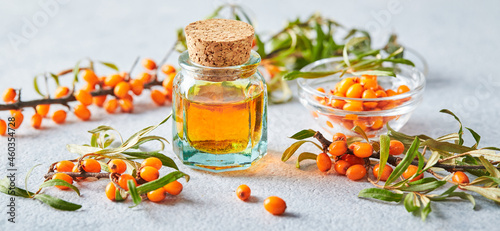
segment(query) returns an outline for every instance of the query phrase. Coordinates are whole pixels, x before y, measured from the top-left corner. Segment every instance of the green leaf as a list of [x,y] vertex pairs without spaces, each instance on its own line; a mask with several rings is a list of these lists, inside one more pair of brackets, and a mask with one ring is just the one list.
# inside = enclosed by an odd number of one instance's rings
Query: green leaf
[[309,72],[293,71],[286,73],[283,77],[284,80],[293,80],[298,78],[302,78],[311,79],[320,78],[336,74],[337,74],[343,71],[342,70],[339,70],[335,71],[329,71],[313,72]]
[[33,81],[35,92],[36,90],[36,93],[45,98],[47,96],[43,94],[42,94],[40,90],[39,91],[39,87],[37,81],[37,77],[39,76],[35,76]]
[[460,120],[454,113],[447,109],[443,109],[441,110],[440,111],[440,112],[448,114],[452,116],[458,121],[460,126],[459,125],[459,130],[458,132],[459,136],[459,140],[458,144],[461,145],[463,145],[464,141],[462,137],[463,133],[463,129],[462,124]]
[[29,196],[35,193],[16,187],[10,187],[10,180],[6,177],[1,180],[0,181],[0,192],[1,192],[8,195],[22,197],[26,198],[30,198],[32,196]]
[[94,133],[96,134],[92,134],[91,139],[91,141],[90,146],[93,147],[98,147],[97,138],[98,140],[99,134],[100,133]]
[[56,84],[56,86],[60,87],[58,86],[60,86],[59,76],[53,73],[49,73],[50,75],[54,80]]
[[391,202],[399,202],[402,200],[403,194],[395,193],[385,189],[377,188],[366,188],[368,189],[363,189],[358,195],[358,197],[369,198],[377,199],[379,200]]
[[139,194],[143,194],[157,189],[166,185],[183,177],[185,177],[187,183],[188,180],[189,182],[189,175],[179,171],[174,171],[158,179],[141,185],[137,187],[137,193]]
[[142,200],[140,194],[138,194],[136,186],[134,181],[132,180],[128,180],[127,184],[129,191],[128,191],[131,196],[133,201],[135,205],[130,207],[131,208],[136,206],[140,204]]
[[385,186],[387,186],[398,178],[404,173],[415,157],[415,156],[418,151],[418,150],[420,143],[420,142],[417,136],[415,138],[412,144],[409,149],[408,149],[406,154],[402,161],[398,164],[387,180],[385,184]]
[[355,71],[351,73],[354,75],[370,75],[385,76],[389,76],[396,77],[395,73],[393,71],[375,70],[369,70],[367,71]]
[[294,139],[298,140],[301,140],[306,139],[312,137],[316,134],[316,131],[315,131],[311,129],[307,129],[309,130],[302,130],[296,133],[290,137],[288,137]]
[[[380,154],[379,171],[380,173],[383,172],[384,168],[386,165],[389,155],[390,142],[390,138],[386,135],[380,135]],[[379,174],[377,181],[379,181],[382,174]]]
[[471,185],[467,186],[460,186],[464,189],[478,193],[487,198],[496,202],[500,202],[500,188],[484,187],[474,186]]
[[477,148],[480,141],[481,137],[480,135],[470,128],[466,127],[467,131],[468,129],[469,131],[472,135],[476,142],[471,148],[477,149],[475,148]]
[[430,205],[431,205],[431,201],[425,196],[421,195],[420,198],[420,199],[422,203],[421,215],[422,221],[425,221],[428,214],[432,211]]
[[46,194],[38,194],[33,197],[36,199],[56,209],[66,211],[74,211],[79,209],[83,206],[76,204],[72,203]]
[[79,65],[80,65],[80,61],[78,61],[75,66],[72,73],[73,73],[74,78],[73,81],[73,90],[75,85],[79,80],[78,79],[78,75],[80,70]]
[[315,23],[316,39],[316,43],[313,47],[312,53],[314,61],[317,60],[319,60],[321,58],[321,54],[323,50],[323,44],[325,37],[325,35],[320,24],[317,22]]
[[415,193],[411,192],[412,193],[409,193],[405,196],[404,205],[407,211],[409,212],[413,212],[419,209],[420,207],[419,201]]
[[119,136],[122,143],[123,143],[123,139],[120,133],[115,129],[109,126],[101,125],[94,129],[87,131],[92,134],[104,132],[110,131],[110,130],[115,132]]
[[493,183],[497,185],[500,185],[500,178],[498,178],[490,176],[481,176],[473,180],[470,184],[472,185],[481,184],[479,185],[485,184],[489,184]]
[[29,197],[31,197],[30,192],[26,189],[28,189],[28,180],[34,168],[36,168],[36,167],[41,165],[42,164],[37,164],[39,165],[36,165],[31,168],[30,168],[25,177],[25,188],[27,193]]
[[461,145],[451,143],[447,142],[440,142],[433,139],[426,139],[422,144],[422,145],[427,146],[432,149],[449,152],[452,153],[463,153],[472,151],[476,150],[469,147]]
[[460,197],[461,199],[468,200],[472,203],[473,206],[472,209],[475,209],[476,204],[473,196],[467,193],[463,192],[453,192],[449,194],[448,197]]
[[263,40],[261,40],[259,35],[255,34],[257,49],[257,53],[262,57],[260,58],[264,59],[266,58],[265,47],[264,43],[261,41]]
[[120,202],[120,201],[124,201],[125,200],[127,196],[126,192],[125,192],[121,189],[120,188],[116,188],[115,193],[115,201]]
[[349,58],[348,53],[347,53],[349,49],[355,45],[368,39],[367,37],[355,37],[351,39],[345,44],[343,51],[343,55],[344,61],[348,67],[349,66],[350,66]]
[[357,125],[355,126],[354,126],[351,130],[360,135],[368,142],[369,142],[369,138],[368,137],[362,128]]
[[41,184],[39,188],[41,189],[46,187],[59,186],[64,186],[70,188],[75,191],[78,195],[79,196],[80,196],[80,192],[78,188],[75,186],[63,180],[59,179],[53,179],[46,181]]
[[306,159],[315,160],[317,159],[317,155],[313,153],[308,152],[304,152],[300,154],[297,159],[296,166],[298,168],[300,168],[300,162]]
[[482,156],[480,156],[479,159],[480,160],[482,164],[485,168],[490,174],[490,176],[498,178],[500,178],[500,171],[495,167],[487,160]]
[[116,65],[112,63],[99,61],[99,63],[100,63],[105,66],[118,72],[119,70],[119,69]]
[[384,58],[386,59],[381,59],[381,61],[386,62],[396,63],[403,64],[411,66],[415,66],[415,64],[411,61],[407,59],[399,58],[393,58],[395,59],[388,58]]
[[300,146],[307,142],[315,144],[321,151],[322,149],[319,145],[312,141],[305,140],[301,140],[294,143],[284,151],[284,152],[281,159],[283,162],[287,161],[297,150]]
[[399,188],[400,190],[414,192],[429,192],[434,190],[446,184],[448,182],[444,181],[431,181],[433,182],[429,182],[420,184],[416,184],[408,186],[404,186],[404,185]]
[[440,153],[437,151],[431,150],[431,154],[432,153],[427,162],[424,168],[424,171],[432,167],[433,166],[439,161],[440,157]]
[[178,170],[178,166],[176,164],[173,159],[158,152],[123,152],[122,154],[138,158],[143,159],[145,159],[151,157],[155,157],[161,160],[163,165],[164,166],[176,169],[177,170]]

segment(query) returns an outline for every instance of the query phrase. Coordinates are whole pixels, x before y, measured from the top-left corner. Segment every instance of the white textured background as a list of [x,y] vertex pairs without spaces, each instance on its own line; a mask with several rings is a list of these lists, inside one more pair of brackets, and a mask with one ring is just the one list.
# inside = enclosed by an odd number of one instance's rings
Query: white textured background
[[[371,185],[367,182],[355,183],[333,173],[320,174],[313,162],[298,171],[295,167],[295,157],[285,164],[279,160],[281,153],[292,141],[286,137],[303,128],[318,128],[295,99],[288,104],[269,106],[269,154],[254,167],[246,171],[217,174],[191,170],[182,165],[181,169],[192,176],[192,181],[185,185],[183,193],[160,204],[144,203],[133,209],[128,208],[132,203],[111,203],[104,195],[106,180],[78,183],[83,196],[48,188],[45,192],[83,205],[81,210],[74,212],[57,211],[36,201],[17,200],[16,224],[7,223],[7,197],[0,194],[0,230],[69,230],[73,229],[102,230],[132,229],[220,230],[327,230],[338,229],[377,230],[387,229],[478,230],[498,230],[499,206],[477,196],[477,211],[472,211],[469,202],[434,203],[431,214],[425,223],[405,211],[402,205],[377,202],[357,198],[357,192]],[[297,16],[306,17],[317,10],[347,26],[367,28],[380,35],[395,31],[399,36],[402,43],[419,51],[429,61],[430,69],[424,101],[402,131],[413,134],[426,133],[434,136],[456,131],[457,125],[451,117],[437,112],[445,107],[457,113],[466,125],[481,134],[483,146],[499,146],[500,106],[498,69],[500,5],[499,1],[392,1],[399,5],[399,10],[389,14],[388,1],[271,1],[256,0],[244,2],[258,21],[257,32],[274,32],[284,25],[286,19],[293,19]],[[19,0],[14,1],[0,0],[0,91],[8,87],[23,87],[25,99],[34,97],[31,83],[33,75],[45,71],[54,71],[73,66],[77,60],[87,57],[113,62],[127,70],[137,56],[160,59],[175,38],[175,29],[204,17],[222,1],[61,1],[54,13],[38,20],[43,22],[31,34],[22,34],[25,23],[46,14],[39,1]],[[27,108],[25,123],[18,132],[18,150],[16,162],[18,169],[18,185],[23,185],[24,174],[32,165],[41,164],[29,180],[30,190],[35,190],[50,163],[63,159],[71,159],[76,156],[64,150],[67,143],[87,143],[90,137],[86,131],[102,124],[112,125],[127,136],[137,130],[160,120],[169,113],[170,107],[155,108],[147,95],[140,98],[134,114],[121,114],[110,116],[93,107],[91,122],[80,122],[71,114],[65,126],[58,126],[49,120],[44,121],[42,130],[31,129],[28,125],[32,112]],[[285,216],[275,217],[267,213],[262,206],[263,199],[275,194],[287,200],[288,208]],[[234,191],[239,184],[248,184],[252,189],[253,199],[245,204],[236,198]],[[6,138],[0,138],[0,171],[3,176],[6,172]],[[158,129],[157,134],[170,137],[170,123]],[[23,37],[22,44],[14,45],[9,39],[14,34]],[[0,111],[0,118],[6,118],[7,113]],[[170,147],[166,154],[173,156]],[[177,63],[174,56],[169,62]]]

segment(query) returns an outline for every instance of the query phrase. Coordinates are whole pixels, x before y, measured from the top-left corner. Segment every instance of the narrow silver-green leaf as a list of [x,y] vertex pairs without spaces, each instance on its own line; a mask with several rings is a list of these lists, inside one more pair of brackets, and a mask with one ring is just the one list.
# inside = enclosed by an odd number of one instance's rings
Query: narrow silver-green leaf
[[74,211],[79,209],[83,206],[76,204],[45,194],[38,194],[33,197],[36,199],[56,209],[66,211]]
[[69,188],[76,192],[78,195],[79,196],[80,196],[80,192],[78,188],[75,186],[63,180],[59,179],[53,179],[46,181],[42,183],[39,187],[41,189],[46,187],[59,186],[64,186]]
[[416,153],[418,150],[420,144],[420,140],[416,136],[412,144],[405,155],[403,159],[396,167],[387,180],[385,184],[385,186],[387,186],[398,178],[404,173],[415,157]]
[[118,72],[119,70],[119,69],[116,65],[112,63],[99,61],[99,63],[100,63],[105,66],[114,70]]
[[367,142],[369,142],[369,138],[368,137],[362,128],[357,125],[355,126],[351,129],[351,130],[362,136]]
[[189,181],[189,175],[179,171],[174,171],[158,179],[141,185],[137,187],[137,190],[138,194],[143,194],[157,189],[166,185],[171,182],[175,181],[185,176],[186,182]]
[[369,198],[392,202],[399,202],[402,200],[403,194],[395,193],[385,189],[377,188],[366,188],[368,189],[363,189],[358,195],[358,197]]
[[308,130],[302,130],[296,133],[289,138],[300,140],[306,139],[312,137],[316,134],[316,131],[315,131],[311,129],[306,129]]
[[314,142],[306,140],[302,140],[294,143],[284,151],[284,152],[281,159],[283,162],[287,161],[297,150],[297,149],[305,143],[307,143],[307,142],[315,144],[321,151],[322,149],[319,145]]
[[300,168],[300,162],[307,159],[314,160],[316,160],[317,156],[316,154],[308,152],[304,152],[302,153],[298,156],[296,164],[296,168]]
[[404,205],[407,211],[409,212],[413,212],[419,209],[419,201],[415,193],[414,192],[410,192],[412,193],[409,193],[405,196]]
[[[379,169],[379,173],[383,172],[383,171],[385,167],[389,156],[390,142],[390,138],[386,135],[382,134],[384,135],[380,135],[380,154]],[[379,181],[382,174],[379,174],[378,178],[377,176],[377,181]]]

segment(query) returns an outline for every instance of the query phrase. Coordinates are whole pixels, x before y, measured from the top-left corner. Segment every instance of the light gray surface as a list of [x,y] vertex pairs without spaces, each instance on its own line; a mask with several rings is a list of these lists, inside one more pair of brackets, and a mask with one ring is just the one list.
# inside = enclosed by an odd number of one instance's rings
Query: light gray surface
[[[355,183],[334,174],[320,174],[312,162],[299,171],[295,167],[295,157],[285,164],[280,161],[280,155],[292,141],[286,137],[303,128],[317,128],[298,101],[294,100],[288,104],[269,106],[269,154],[254,167],[246,171],[215,174],[181,168],[192,176],[192,181],[186,184],[182,195],[159,204],[145,203],[133,209],[128,208],[132,203],[112,203],[105,198],[104,189],[107,181],[77,183],[83,194],[79,198],[73,193],[50,189],[45,192],[84,205],[78,212],[61,212],[31,200],[17,200],[16,224],[7,223],[6,206],[8,197],[0,195],[0,230],[24,230],[35,227],[44,230],[98,229],[115,230],[121,229],[228,230],[321,230],[344,229],[371,230],[393,229],[474,230],[498,230],[499,206],[477,196],[478,210],[472,212],[470,203],[462,202],[435,203],[433,212],[425,223],[405,211],[404,206],[359,199],[355,196],[362,189],[370,186],[368,182]],[[500,29],[498,25],[500,5],[498,1],[397,1],[401,8],[382,22],[379,15],[390,10],[386,1],[285,1],[265,1],[257,0],[246,3],[258,21],[257,31],[273,32],[285,24],[285,19],[292,19],[298,15],[305,17],[318,10],[348,26],[369,27],[380,35],[393,31],[398,33],[402,43],[415,49],[425,56],[431,67],[424,101],[402,131],[413,134],[426,133],[434,136],[455,131],[458,125],[448,116],[438,113],[441,108],[448,108],[456,112],[467,126],[481,134],[484,146],[499,146],[500,106],[498,93],[500,81],[497,77]],[[29,20],[44,9],[34,1],[14,1],[0,0],[0,91],[8,86],[23,87],[25,99],[36,97],[32,89],[32,76],[43,71],[54,71],[73,66],[77,60],[87,57],[114,62],[127,70],[137,55],[159,60],[175,38],[175,29],[204,17],[221,1],[82,1],[60,4],[55,13],[16,49],[9,40],[10,33],[21,35],[25,19]],[[155,108],[147,95],[139,98],[135,113],[110,116],[93,107],[91,122],[80,122],[71,114],[65,126],[59,126],[48,120],[44,121],[42,130],[38,131],[29,127],[30,108],[26,113],[25,123],[18,132],[18,150],[16,162],[18,169],[18,185],[23,185],[23,178],[29,167],[41,163],[29,180],[30,189],[35,190],[50,163],[58,160],[75,158],[64,149],[66,144],[88,142],[90,137],[85,131],[102,124],[110,125],[128,135],[141,128],[160,120],[169,113],[170,107]],[[262,201],[271,194],[285,198],[288,207],[286,216],[274,217],[263,210]],[[239,184],[247,184],[252,188],[253,200],[247,203],[239,201],[233,193]],[[6,175],[6,137],[0,137],[0,173]],[[170,137],[170,124],[160,127],[156,134]],[[0,117],[5,118],[7,114],[0,111]],[[173,156],[170,147],[167,154]]]

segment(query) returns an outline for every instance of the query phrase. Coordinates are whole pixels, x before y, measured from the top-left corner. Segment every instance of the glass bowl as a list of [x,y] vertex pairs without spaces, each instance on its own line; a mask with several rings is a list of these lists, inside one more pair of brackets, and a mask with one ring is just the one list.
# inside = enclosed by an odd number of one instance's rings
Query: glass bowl
[[[356,125],[362,128],[371,139],[387,132],[387,123],[396,131],[400,129],[406,124],[412,113],[422,101],[423,94],[425,87],[425,75],[417,68],[405,65],[397,65],[396,77],[386,76],[377,76],[378,84],[386,90],[390,89],[397,91],[398,86],[405,85],[409,87],[409,91],[401,94],[397,94],[389,97],[375,98],[368,99],[340,97],[327,93],[334,88],[338,82],[353,75],[345,74],[341,79],[339,74],[317,79],[298,79],[299,95],[300,102],[305,106],[316,121],[323,129],[332,134],[339,132],[343,133],[348,136],[357,136],[358,134],[351,130]],[[333,71],[339,62],[343,60],[342,57],[337,57],[319,60],[304,67],[301,71]],[[362,103],[363,107],[363,111],[353,111],[343,110],[342,104],[347,103],[357,104]],[[316,90],[320,87],[324,89],[326,93]]]

